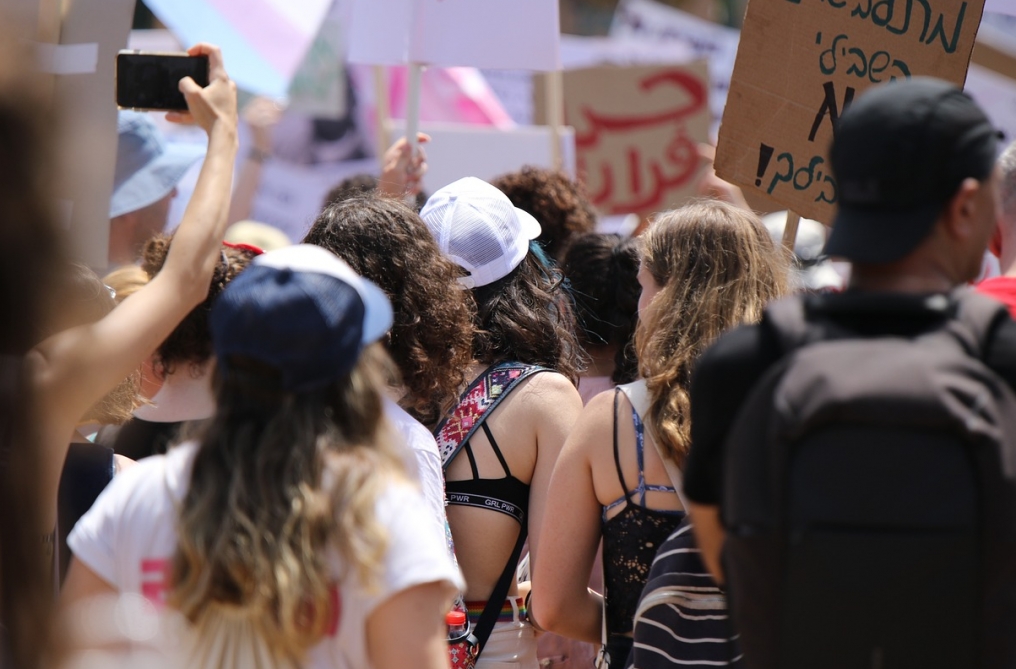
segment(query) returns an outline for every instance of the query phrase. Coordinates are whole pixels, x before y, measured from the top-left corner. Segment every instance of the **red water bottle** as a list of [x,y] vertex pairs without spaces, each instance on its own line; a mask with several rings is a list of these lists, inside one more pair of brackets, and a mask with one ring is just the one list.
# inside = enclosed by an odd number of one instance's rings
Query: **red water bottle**
[[458,610],[452,610],[446,616],[446,622],[448,626],[448,637],[450,661],[452,669],[474,669],[477,655],[476,638],[472,636],[466,612]]

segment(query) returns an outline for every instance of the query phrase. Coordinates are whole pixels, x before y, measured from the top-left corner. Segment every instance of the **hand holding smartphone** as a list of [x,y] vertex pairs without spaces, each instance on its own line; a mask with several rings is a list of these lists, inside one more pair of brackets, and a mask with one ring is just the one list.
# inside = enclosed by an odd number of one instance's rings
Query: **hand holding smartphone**
[[201,87],[209,86],[209,61],[207,55],[192,56],[185,53],[157,53],[124,50],[118,53],[116,64],[116,102],[119,107],[140,110],[175,111],[188,111],[187,103],[179,88],[180,80],[189,76]]

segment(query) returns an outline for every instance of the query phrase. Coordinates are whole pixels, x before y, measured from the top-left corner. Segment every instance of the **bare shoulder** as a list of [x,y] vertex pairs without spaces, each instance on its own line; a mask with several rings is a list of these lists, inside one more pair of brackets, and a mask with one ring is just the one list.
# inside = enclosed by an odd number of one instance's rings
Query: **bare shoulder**
[[572,382],[562,375],[555,372],[545,372],[536,374],[525,380],[519,388],[519,403],[526,407],[527,411],[532,411],[542,414],[554,415],[563,412],[578,413],[582,406],[581,397]]
[[599,436],[609,433],[613,425],[615,390],[609,390],[600,393],[593,397],[584,407],[574,431],[578,436],[583,434]]

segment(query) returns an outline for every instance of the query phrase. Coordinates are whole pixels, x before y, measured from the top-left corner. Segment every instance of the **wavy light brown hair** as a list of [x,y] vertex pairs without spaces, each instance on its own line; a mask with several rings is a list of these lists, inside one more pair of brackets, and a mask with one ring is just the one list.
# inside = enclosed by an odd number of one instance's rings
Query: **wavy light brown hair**
[[513,205],[533,215],[541,225],[542,231],[537,240],[551,257],[560,262],[563,258],[568,245],[575,236],[593,231],[596,224],[596,213],[582,186],[563,172],[528,166],[520,170],[499,176],[490,182],[510,199]]
[[473,356],[478,362],[488,365],[511,361],[544,366],[559,372],[577,385],[579,375],[584,367],[583,353],[576,334],[577,328],[571,298],[563,288],[563,278],[560,272],[540,257],[532,244],[530,251],[519,265],[503,278],[470,291],[476,305],[475,326],[473,340]]
[[386,483],[403,472],[403,465],[383,419],[383,367],[391,364],[384,351],[375,345],[365,351],[352,373],[321,390],[303,393],[283,392],[280,372],[251,360],[235,358],[216,370],[217,412],[200,437],[188,491],[181,506],[170,602],[197,626],[222,612],[249,623],[276,657],[299,664],[307,650],[321,640],[334,614],[330,589],[335,577],[328,559],[329,549],[336,548],[344,563],[367,588],[374,586],[389,538],[375,516],[375,504]]
[[120,267],[102,277],[102,282],[115,291],[114,302],[118,305],[128,297],[147,285],[150,280],[149,274],[139,266],[131,264]]
[[637,329],[636,336],[640,373],[646,380],[651,400],[648,416],[655,434],[670,457],[681,466],[690,446],[690,400],[688,392],[692,368],[703,351],[723,332],[739,325],[759,322],[766,304],[788,292],[789,258],[782,248],[775,245],[757,215],[752,212],[721,201],[707,199],[657,215],[641,238],[641,262],[661,288]]
[[[208,321],[213,303],[229,282],[247,268],[255,256],[255,252],[248,249],[223,245],[212,278],[207,297],[187,315],[159,347],[156,352],[155,359],[157,372],[164,375],[174,373],[178,364],[205,364],[213,355],[211,335]],[[150,277],[154,277],[163,267],[172,241],[172,235],[157,235],[146,242],[141,255],[141,267]]]
[[443,256],[423,220],[401,201],[369,194],[361,194],[345,200],[334,202],[324,209],[303,241],[323,247],[346,261],[357,273],[378,285],[387,295],[392,303],[394,319],[386,346],[398,367],[407,393],[401,404],[411,415],[425,425],[435,425],[456,403],[471,359],[472,319],[471,303],[456,282],[459,269]]

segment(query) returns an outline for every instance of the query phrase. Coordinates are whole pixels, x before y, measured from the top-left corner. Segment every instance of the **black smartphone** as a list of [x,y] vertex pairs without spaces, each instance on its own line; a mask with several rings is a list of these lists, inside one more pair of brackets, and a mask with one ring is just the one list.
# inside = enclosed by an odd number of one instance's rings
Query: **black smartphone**
[[147,110],[187,111],[185,97],[179,90],[179,81],[188,76],[203,88],[209,84],[209,66],[207,56],[190,56],[185,53],[162,53],[131,51],[122,51],[117,54],[116,67],[116,102],[120,108]]

